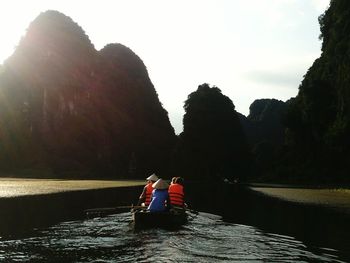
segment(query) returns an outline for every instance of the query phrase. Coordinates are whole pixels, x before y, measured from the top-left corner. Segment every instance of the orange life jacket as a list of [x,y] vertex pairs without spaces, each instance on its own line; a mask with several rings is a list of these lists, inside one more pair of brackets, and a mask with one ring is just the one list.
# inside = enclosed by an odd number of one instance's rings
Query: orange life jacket
[[152,186],[153,183],[148,183],[146,186],[146,192],[145,205],[148,206],[150,204],[151,200],[152,193],[154,189]]
[[168,194],[169,192],[170,201],[171,205],[180,206],[184,206],[184,195],[183,186],[175,183],[176,184],[171,184],[169,187]]

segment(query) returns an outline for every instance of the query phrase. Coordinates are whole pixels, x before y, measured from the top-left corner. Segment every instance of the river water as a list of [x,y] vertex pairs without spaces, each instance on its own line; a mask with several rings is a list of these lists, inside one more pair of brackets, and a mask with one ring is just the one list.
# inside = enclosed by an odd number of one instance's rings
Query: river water
[[0,240],[0,261],[25,262],[215,262],[343,262],[338,257],[338,251],[333,249],[320,247],[311,247],[293,237],[266,232],[256,227],[226,222],[219,217],[204,212],[197,215],[191,214],[189,223],[176,230],[153,229],[134,231],[130,223],[131,219],[130,213],[121,213],[104,217],[65,222],[46,228],[36,229],[25,237],[4,240]]

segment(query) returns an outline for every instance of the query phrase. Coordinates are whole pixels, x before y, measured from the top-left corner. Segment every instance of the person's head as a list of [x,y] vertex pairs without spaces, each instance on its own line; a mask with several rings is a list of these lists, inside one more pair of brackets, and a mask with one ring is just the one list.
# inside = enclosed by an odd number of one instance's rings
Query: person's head
[[147,182],[152,183],[156,182],[159,178],[153,173],[152,175],[146,178]]
[[176,181],[177,177],[173,177],[171,181],[171,184],[174,184]]
[[182,185],[184,184],[184,179],[181,177],[177,177],[175,181],[175,183]]
[[158,179],[160,180],[156,180],[158,181],[156,182],[151,186],[155,189],[160,189],[158,190],[168,189],[169,186],[168,183],[167,183],[162,179]]

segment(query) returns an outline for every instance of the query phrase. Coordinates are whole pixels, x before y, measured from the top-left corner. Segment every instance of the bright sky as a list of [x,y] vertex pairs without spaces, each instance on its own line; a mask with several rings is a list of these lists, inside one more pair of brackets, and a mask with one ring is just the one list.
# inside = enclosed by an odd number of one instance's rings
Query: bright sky
[[249,106],[255,99],[274,98],[284,101],[297,95],[298,87],[306,71],[320,54],[321,41],[317,39],[320,34],[318,16],[324,12],[329,5],[330,0],[146,0],[101,0],[97,1],[77,0],[36,0],[26,1],[13,0],[0,3],[0,64],[13,53],[15,47],[25,32],[30,22],[42,12],[50,9],[59,11],[70,17],[83,28],[98,51],[109,43],[121,43],[131,48],[144,62],[164,108],[169,112],[170,120],[177,134],[182,131],[183,104],[189,94],[197,89],[198,85],[205,83],[218,86],[224,94],[230,97],[239,112],[249,115]]

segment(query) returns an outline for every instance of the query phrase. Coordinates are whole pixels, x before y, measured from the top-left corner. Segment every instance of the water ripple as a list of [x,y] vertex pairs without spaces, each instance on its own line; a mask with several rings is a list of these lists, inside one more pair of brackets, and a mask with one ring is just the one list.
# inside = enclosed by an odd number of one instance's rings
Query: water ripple
[[172,231],[160,229],[151,229],[134,232],[130,225],[130,214],[125,213],[107,217],[78,221],[65,222],[46,229],[38,230],[35,236],[14,240],[5,240],[0,242],[0,260],[4,261],[29,262],[55,261],[76,262],[214,262],[342,262],[338,259],[336,250],[325,248],[312,249],[292,237],[270,233],[266,233],[254,227],[243,225],[226,223],[216,217],[198,216],[180,229]]

